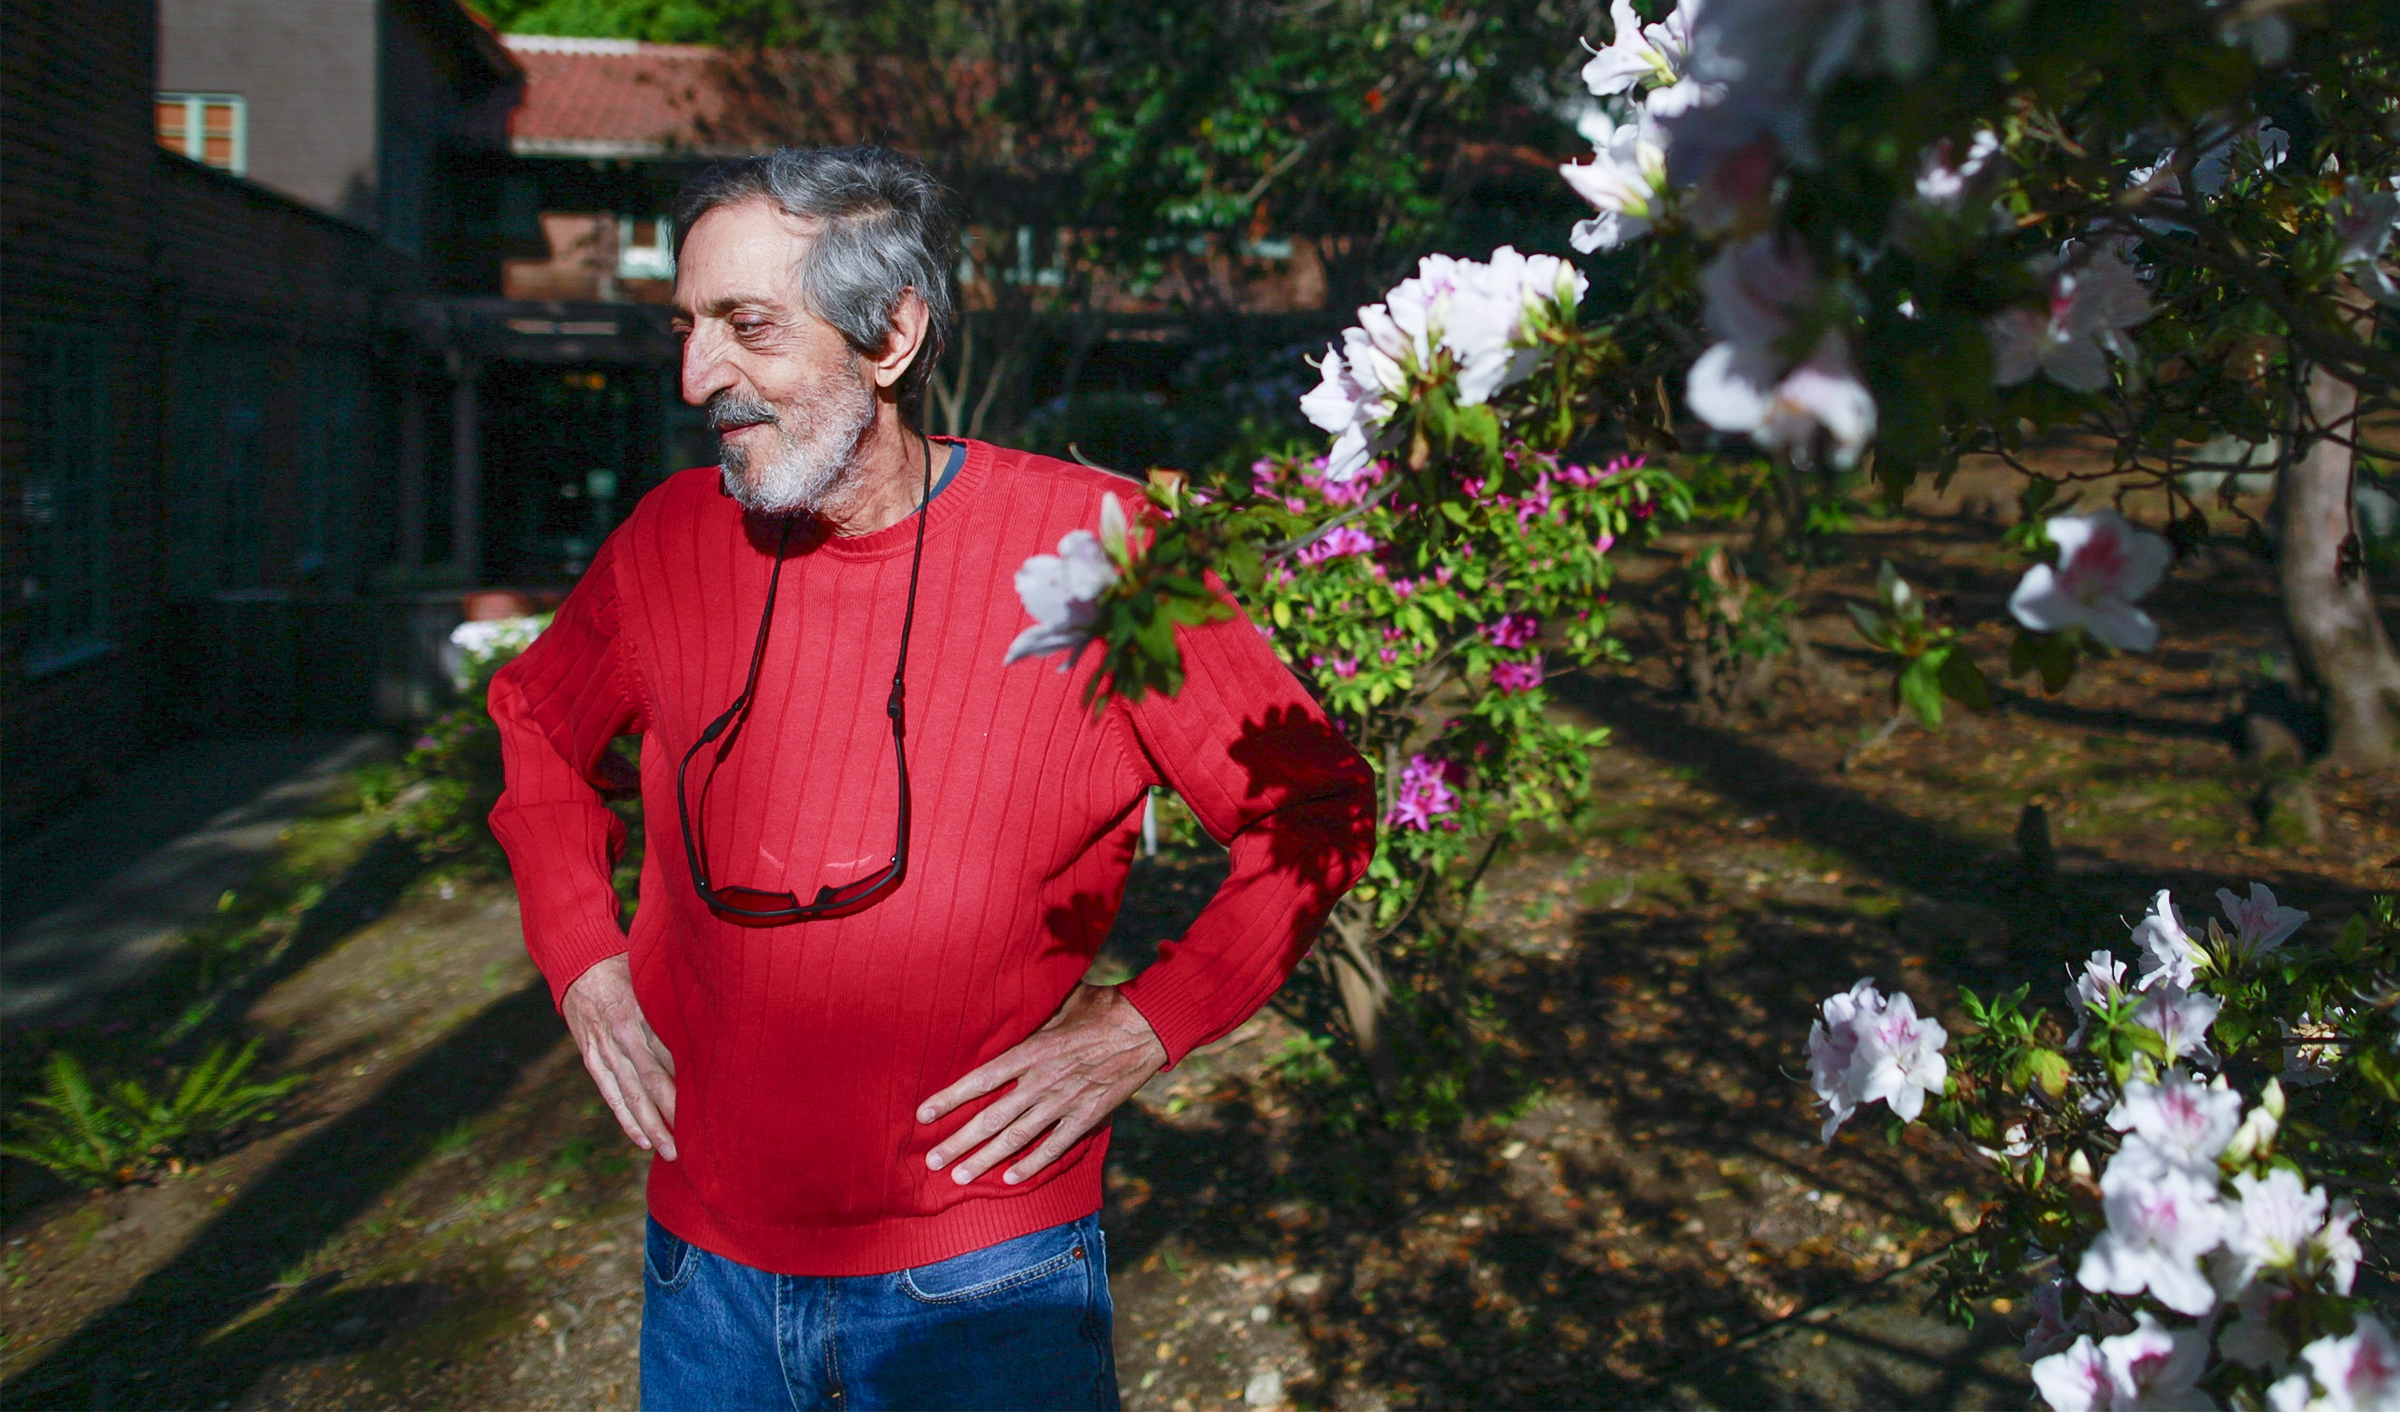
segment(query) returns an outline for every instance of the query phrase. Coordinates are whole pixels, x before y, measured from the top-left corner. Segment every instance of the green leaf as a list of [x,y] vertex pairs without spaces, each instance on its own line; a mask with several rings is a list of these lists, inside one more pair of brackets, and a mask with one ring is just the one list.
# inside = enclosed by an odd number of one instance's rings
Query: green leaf
[[1896,695],[1901,703],[1913,711],[1928,728],[1938,728],[1942,720],[1942,692],[1938,680],[1941,658],[1947,649],[1936,650],[1911,662],[1900,674],[1895,684]]
[[1973,710],[1983,711],[1991,708],[1990,685],[1982,670],[1962,648],[1947,647],[1934,650],[1943,654],[1938,673],[1939,686],[1944,694]]
[[2060,1052],[2044,1048],[2034,1050],[2027,1059],[2027,1071],[2032,1082],[2053,1099],[2063,1097],[2072,1074],[2072,1063]]

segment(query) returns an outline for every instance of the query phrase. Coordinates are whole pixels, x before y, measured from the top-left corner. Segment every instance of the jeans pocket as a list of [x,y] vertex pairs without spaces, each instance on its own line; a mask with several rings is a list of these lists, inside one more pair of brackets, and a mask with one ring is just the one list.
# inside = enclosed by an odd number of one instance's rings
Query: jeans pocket
[[672,1233],[654,1218],[647,1220],[644,1260],[645,1276],[659,1293],[673,1293],[680,1290],[690,1282],[698,1263],[698,1253],[695,1247]]
[[910,1298],[926,1305],[955,1305],[988,1298],[1032,1286],[1084,1268],[1097,1252],[1079,1223],[1068,1223],[946,1260],[905,1270],[898,1279],[899,1288]]

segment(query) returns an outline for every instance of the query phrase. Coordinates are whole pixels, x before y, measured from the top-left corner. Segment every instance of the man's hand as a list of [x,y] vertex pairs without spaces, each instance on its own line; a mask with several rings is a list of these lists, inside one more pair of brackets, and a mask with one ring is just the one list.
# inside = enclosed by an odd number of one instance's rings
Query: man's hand
[[1048,1131],[1038,1146],[1004,1172],[1004,1181],[1013,1185],[1034,1176],[1106,1120],[1114,1110],[1166,1064],[1167,1053],[1144,1016],[1113,987],[1079,985],[1043,1028],[927,1100],[916,1113],[921,1123],[932,1123],[969,1101],[1013,1083],[1014,1087],[927,1154],[928,1166],[937,1172],[971,1151],[952,1171],[954,1181],[965,1186]]
[[641,1014],[631,982],[629,956],[620,954],[591,966],[566,991],[561,1010],[586,1067],[628,1139],[670,1161],[677,1159],[672,1130],[675,1112],[674,1060]]

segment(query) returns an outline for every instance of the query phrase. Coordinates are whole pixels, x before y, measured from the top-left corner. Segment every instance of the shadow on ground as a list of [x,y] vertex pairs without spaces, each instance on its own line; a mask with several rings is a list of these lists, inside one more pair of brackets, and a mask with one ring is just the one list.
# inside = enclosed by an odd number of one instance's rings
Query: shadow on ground
[[390,1316],[440,1300],[434,1289],[383,1286],[348,1294],[319,1296],[339,1272],[320,1272],[278,1303],[288,1275],[418,1163],[437,1136],[499,1104],[523,1068],[558,1042],[558,1026],[546,989],[536,983],[491,1005],[397,1072],[370,1100],[303,1140],[268,1173],[248,1187],[168,1264],[0,1389],[0,1401],[12,1406],[211,1408],[240,1399],[270,1366],[339,1348],[368,1313]]

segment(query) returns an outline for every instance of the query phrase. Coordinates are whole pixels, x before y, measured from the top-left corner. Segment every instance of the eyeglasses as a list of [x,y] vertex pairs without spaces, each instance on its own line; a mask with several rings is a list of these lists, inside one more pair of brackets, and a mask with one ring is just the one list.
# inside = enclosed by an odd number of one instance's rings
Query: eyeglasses
[[899,652],[887,705],[898,781],[897,836],[888,866],[871,875],[842,884],[821,886],[814,899],[804,905],[793,892],[711,883],[703,843],[688,808],[686,780],[690,764],[702,749],[717,743],[711,773],[725,761],[746,722],[762,666],[793,521],[787,517],[778,541],[776,557],[744,687],[732,704],[706,727],[678,765],[676,802],[689,871],[696,893],[717,917],[736,926],[763,927],[844,917],[866,910],[898,890],[907,874],[911,802],[905,751],[904,677],[925,534],[925,518],[932,491],[930,440],[925,441],[924,497],[917,513],[918,525]]

